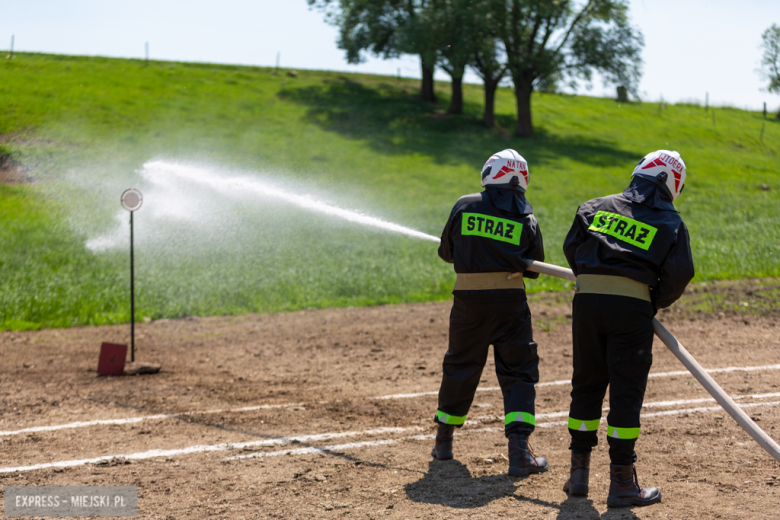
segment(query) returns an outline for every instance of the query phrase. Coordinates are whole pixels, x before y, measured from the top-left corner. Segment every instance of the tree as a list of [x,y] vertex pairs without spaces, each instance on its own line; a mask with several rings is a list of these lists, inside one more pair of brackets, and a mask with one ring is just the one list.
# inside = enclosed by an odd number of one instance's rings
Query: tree
[[495,0],[478,0],[474,3],[474,17],[469,28],[472,36],[472,59],[471,66],[483,80],[484,88],[484,101],[483,124],[489,128],[493,127],[495,122],[494,111],[496,89],[505,75],[507,70],[506,65],[498,36],[496,16],[502,16],[501,10],[497,10]]
[[486,37],[480,41],[474,53],[473,57],[472,66],[483,81],[484,87],[484,102],[483,123],[487,128],[492,128],[495,123],[494,109],[495,103],[495,93],[499,84],[505,75],[507,70],[507,65],[500,60],[500,51],[498,47],[498,41],[492,37]]
[[[760,47],[764,50],[761,62],[761,68],[757,71],[763,80],[768,81],[768,85],[764,90],[770,93],[775,93],[780,94],[780,26],[774,24],[766,29],[762,35],[762,43]],[[776,116],[780,119],[780,111]]]
[[473,33],[476,23],[472,0],[443,0],[435,6],[434,21],[431,28],[434,33],[439,44],[439,66],[450,75],[452,92],[450,106],[448,112],[452,114],[461,114],[463,110],[463,94],[462,83],[466,68],[472,61],[475,48],[474,34]]
[[391,0],[403,5],[402,10],[405,15],[403,20],[399,19],[397,30],[398,35],[397,46],[399,53],[408,54],[416,54],[420,57],[422,81],[421,86],[421,99],[431,103],[437,103],[434,87],[434,78],[435,68],[439,58],[439,33],[436,26],[437,19],[436,12],[437,4],[442,0]]
[[473,67],[483,80],[485,87],[485,110],[482,121],[490,128],[494,123],[494,106],[495,92],[506,70],[501,60],[501,53],[498,48],[492,6],[494,0],[441,0],[437,7],[437,30],[441,44],[439,65],[452,77],[452,100],[449,113],[462,113],[463,107],[462,81],[467,65]]
[[326,20],[340,29],[339,47],[345,49],[348,63],[360,63],[363,50],[385,58],[392,58],[404,54],[415,54],[420,56],[422,73],[421,99],[436,103],[433,78],[437,65],[451,76],[452,93],[449,114],[463,113],[463,79],[467,65],[472,65],[485,82],[486,107],[483,119],[488,128],[494,124],[494,98],[496,89],[506,70],[500,59],[502,53],[497,46],[495,22],[495,0],[307,0],[310,5],[321,8],[326,14]]
[[628,25],[627,0],[587,0],[583,5],[571,0],[493,0],[493,9],[498,28],[498,36],[503,42],[507,60],[507,67],[514,83],[517,111],[516,136],[532,136],[531,95],[540,86],[548,87],[559,78],[568,79],[572,84],[581,78],[590,82],[594,71],[598,71],[606,82],[622,85],[635,94],[641,74],[641,49],[644,45],[642,33]]
[[433,79],[438,55],[439,42],[436,32],[429,29],[435,20],[435,5],[442,0],[307,0],[310,6],[318,7],[324,11],[328,21],[339,28],[339,48],[345,50],[348,63],[359,63],[363,61],[362,52],[367,50],[375,55],[385,58],[394,58],[404,54],[415,54],[420,57],[422,77],[421,98],[432,103],[436,102]]

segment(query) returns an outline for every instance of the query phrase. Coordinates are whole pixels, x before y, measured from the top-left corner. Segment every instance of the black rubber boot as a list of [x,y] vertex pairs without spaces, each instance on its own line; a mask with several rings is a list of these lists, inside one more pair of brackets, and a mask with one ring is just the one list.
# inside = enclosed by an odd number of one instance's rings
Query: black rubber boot
[[635,468],[633,464],[631,465],[610,465],[610,485],[607,503],[608,506],[616,508],[636,506],[647,506],[661,501],[661,491],[654,487],[642,488],[639,486]]
[[509,466],[508,475],[513,476],[524,477],[532,474],[544,472],[549,469],[549,465],[545,458],[541,457],[535,457],[528,443],[528,437],[517,434],[510,434],[509,439]]
[[579,496],[587,496],[589,492],[589,485],[590,453],[585,453],[581,454],[572,452],[571,457],[571,463],[570,476],[563,486],[563,490],[569,494]]
[[453,450],[452,445],[455,426],[443,424],[438,424],[438,428],[434,446],[430,455],[440,460],[448,460],[453,458]]

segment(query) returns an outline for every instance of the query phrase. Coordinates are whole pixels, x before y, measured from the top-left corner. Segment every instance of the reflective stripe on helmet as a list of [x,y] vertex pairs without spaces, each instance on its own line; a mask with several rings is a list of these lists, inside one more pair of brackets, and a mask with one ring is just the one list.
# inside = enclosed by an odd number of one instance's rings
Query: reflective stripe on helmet
[[514,422],[522,422],[530,424],[535,426],[535,415],[525,412],[511,412],[505,415],[505,425],[508,425]]
[[568,428],[573,430],[580,431],[597,431],[599,427],[600,421],[602,419],[588,420],[581,420],[570,417],[568,419]]

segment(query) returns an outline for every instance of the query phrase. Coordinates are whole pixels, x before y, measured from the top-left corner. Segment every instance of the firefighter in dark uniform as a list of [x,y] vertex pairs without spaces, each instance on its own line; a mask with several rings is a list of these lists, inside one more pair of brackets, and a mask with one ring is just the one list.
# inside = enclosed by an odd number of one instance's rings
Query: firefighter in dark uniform
[[522,476],[545,471],[550,467],[544,458],[534,456],[529,450],[528,439],[535,426],[535,385],[538,381],[538,365],[537,344],[533,341],[531,316],[527,302],[523,278],[538,278],[538,273],[526,272],[525,258],[542,261],[544,257],[542,234],[525,195],[528,184],[528,164],[515,150],[507,149],[490,157],[483,167],[481,175],[485,191],[461,197],[454,206],[442,234],[439,255],[445,262],[453,263],[457,278],[453,293],[454,301],[450,317],[449,346],[443,361],[443,376],[435,419],[439,426],[432,456],[441,459],[451,459],[454,428],[464,425],[487,358],[489,345],[493,344],[496,370],[503,396],[505,416],[505,433],[509,440],[509,475]]
[[590,452],[598,443],[597,433],[602,413],[602,402],[609,385],[609,413],[607,417],[607,435],[611,465],[608,507],[644,506],[659,502],[662,496],[658,488],[640,488],[636,476],[634,447],[640,432],[640,413],[652,360],[653,318],[659,308],[668,307],[680,297],[694,274],[688,230],[672,204],[684,188],[686,169],[678,152],[659,150],[644,157],[634,169],[632,181],[623,193],[590,200],[579,207],[563,247],[566,258],[577,279],[573,308],[573,368],[571,402],[568,426],[571,437],[572,467],[564,491],[576,495],[587,495]]

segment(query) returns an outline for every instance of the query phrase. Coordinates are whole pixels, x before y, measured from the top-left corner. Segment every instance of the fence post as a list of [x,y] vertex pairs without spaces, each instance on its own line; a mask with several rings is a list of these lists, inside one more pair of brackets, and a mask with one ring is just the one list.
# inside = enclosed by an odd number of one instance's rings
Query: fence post
[[623,103],[628,103],[628,94],[627,89],[626,87],[621,85],[616,87],[617,99],[618,102]]

